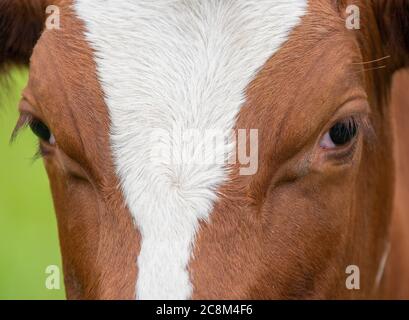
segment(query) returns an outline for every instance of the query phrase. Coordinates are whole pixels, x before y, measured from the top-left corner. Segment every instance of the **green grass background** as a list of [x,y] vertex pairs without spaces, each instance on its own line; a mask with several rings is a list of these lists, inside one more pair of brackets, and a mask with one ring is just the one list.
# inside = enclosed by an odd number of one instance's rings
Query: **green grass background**
[[[18,117],[17,107],[21,92],[27,81],[27,70],[13,70],[10,75],[10,79],[7,92],[4,85],[0,83],[0,299],[64,299],[65,295],[63,286],[61,262],[56,223],[48,181],[41,158],[33,162],[33,157],[37,148],[37,140],[29,129],[25,129],[11,146],[8,141]],[[60,267],[61,273],[61,290],[50,290],[46,288],[45,283],[47,275],[45,271],[48,265],[56,265]]]

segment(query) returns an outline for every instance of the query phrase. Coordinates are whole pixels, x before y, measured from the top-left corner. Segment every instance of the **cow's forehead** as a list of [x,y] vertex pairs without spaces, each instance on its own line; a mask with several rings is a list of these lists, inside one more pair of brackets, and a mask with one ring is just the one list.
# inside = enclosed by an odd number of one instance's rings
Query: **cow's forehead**
[[[111,122],[111,145],[117,172],[128,207],[136,222],[142,237],[141,251],[138,258],[138,276],[136,290],[138,298],[189,298],[193,292],[187,270],[195,236],[200,221],[208,218],[217,199],[216,189],[228,178],[224,164],[168,163],[147,158],[155,150],[166,148],[162,141],[151,142],[152,129],[159,128],[166,131],[197,129],[201,130],[214,129],[228,130],[235,128],[235,121],[245,100],[246,88],[269,58],[281,47],[306,11],[307,0],[209,0],[205,1],[133,0],[120,1],[76,0],[74,6],[75,13],[85,23],[87,40],[94,51],[97,70]],[[191,151],[182,138],[171,136],[174,140],[172,153],[181,156]],[[226,152],[223,148],[215,152]]]

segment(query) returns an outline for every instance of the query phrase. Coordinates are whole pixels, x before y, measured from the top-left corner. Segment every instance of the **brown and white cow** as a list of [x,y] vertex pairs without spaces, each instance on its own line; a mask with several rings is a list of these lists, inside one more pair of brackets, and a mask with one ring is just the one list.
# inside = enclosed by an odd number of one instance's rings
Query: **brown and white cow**
[[[409,64],[409,2],[405,0],[109,0],[0,0],[0,65],[26,64],[31,56],[29,82],[21,101],[18,128],[27,123],[40,139],[40,149],[50,180],[57,216],[67,294],[71,299],[210,299],[387,298],[409,298],[408,232],[409,228],[408,193],[409,172],[406,167],[409,152],[404,140],[409,111],[402,106],[406,98],[402,94],[394,110],[388,105],[392,74]],[[151,154],[169,148],[168,141],[152,138],[153,131],[169,132],[176,128],[181,132],[188,130],[258,130],[257,171],[242,175],[240,163],[184,163],[183,156],[196,150],[179,135],[171,136],[172,154],[179,162],[154,161]],[[41,32],[46,17],[45,8],[51,4],[59,5],[61,15],[61,28]],[[360,290],[348,290],[345,271],[352,265],[360,268]],[[350,30],[346,26],[350,4],[360,8],[360,30]],[[238,145],[226,140],[222,148],[215,148],[216,156],[234,155]],[[211,144],[211,139],[204,135],[199,145]],[[392,125],[392,113],[398,120],[396,130]]]

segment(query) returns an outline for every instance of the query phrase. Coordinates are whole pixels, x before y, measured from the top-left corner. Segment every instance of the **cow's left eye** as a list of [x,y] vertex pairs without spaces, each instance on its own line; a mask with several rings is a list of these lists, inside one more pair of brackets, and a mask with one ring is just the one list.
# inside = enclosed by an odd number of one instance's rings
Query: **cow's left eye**
[[358,131],[358,125],[356,120],[351,117],[338,122],[333,125],[326,133],[321,140],[320,145],[323,149],[332,149],[342,147],[347,145],[353,141],[357,135]]
[[37,119],[34,119],[29,122],[29,125],[33,133],[40,139],[50,144],[55,144],[55,139],[53,135],[47,126],[41,121]]

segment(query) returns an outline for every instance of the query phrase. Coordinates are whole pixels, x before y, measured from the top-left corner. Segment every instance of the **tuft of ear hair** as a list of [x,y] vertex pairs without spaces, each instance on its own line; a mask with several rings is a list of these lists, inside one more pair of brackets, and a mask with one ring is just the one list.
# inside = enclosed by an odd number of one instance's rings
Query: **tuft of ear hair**
[[397,69],[409,66],[409,0],[371,0],[374,6],[377,20],[382,40],[386,49],[391,55],[395,57],[396,65],[396,69]]
[[48,0],[0,0],[0,71],[5,72],[8,66],[13,65],[28,65],[33,49],[43,30],[46,17],[46,9]]

